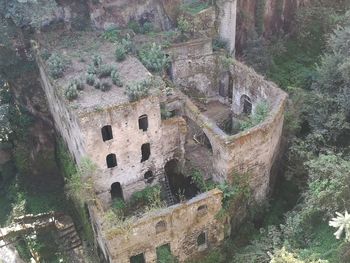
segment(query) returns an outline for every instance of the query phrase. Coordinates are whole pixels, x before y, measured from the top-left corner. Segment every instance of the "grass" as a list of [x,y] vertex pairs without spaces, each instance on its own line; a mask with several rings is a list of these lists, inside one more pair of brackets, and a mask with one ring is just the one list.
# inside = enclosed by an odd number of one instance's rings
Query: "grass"
[[192,0],[192,2],[190,3],[181,5],[181,10],[183,10],[183,11],[191,14],[194,15],[204,10],[209,7],[209,3],[206,1],[196,0]]

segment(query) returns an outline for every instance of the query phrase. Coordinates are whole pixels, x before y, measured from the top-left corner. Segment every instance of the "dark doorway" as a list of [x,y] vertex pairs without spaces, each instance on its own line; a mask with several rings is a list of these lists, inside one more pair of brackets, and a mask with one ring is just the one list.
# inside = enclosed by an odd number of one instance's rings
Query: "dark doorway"
[[149,158],[151,154],[150,147],[150,143],[146,143],[142,145],[141,148],[142,157],[141,162],[143,162],[149,159]]
[[198,236],[197,241],[197,245],[200,246],[206,245],[206,236],[204,232],[203,232]]
[[187,177],[182,174],[179,168],[179,164],[177,160],[173,159],[166,163],[165,168],[165,172],[169,182],[170,189],[173,195],[178,202],[183,198],[190,199],[194,197],[198,192],[199,194],[199,190],[198,188],[190,176]]
[[153,176],[153,172],[152,171],[148,171],[144,174],[144,178],[148,184],[152,183],[154,178]]
[[228,94],[228,98],[232,101],[233,95],[233,79],[231,74],[229,74],[229,79],[228,92],[227,90]]
[[107,154],[106,160],[107,166],[108,168],[112,168],[117,166],[117,162],[116,155],[114,154],[109,154],[108,156]]
[[168,54],[166,54],[166,56],[168,60],[169,61],[170,61],[167,66],[166,71],[167,76],[172,82],[173,80],[173,68],[172,63],[170,59],[170,55]]
[[113,139],[112,127],[109,125],[105,125],[107,126],[102,127],[101,131],[102,135],[103,141],[107,141]]
[[148,129],[148,119],[147,115],[143,115],[141,116],[140,116],[138,121],[139,125],[139,129],[144,130],[142,131],[147,131]]
[[130,259],[130,263],[145,263],[145,261],[144,254],[142,253],[131,257]]
[[252,105],[250,97],[249,97],[246,95],[242,95],[240,101],[240,102],[242,109],[242,113],[248,115],[250,115],[252,111]]
[[122,188],[120,183],[118,182],[116,182],[111,185],[111,191],[110,191],[112,199],[114,200],[115,199],[122,199],[122,200],[124,199],[123,196]]

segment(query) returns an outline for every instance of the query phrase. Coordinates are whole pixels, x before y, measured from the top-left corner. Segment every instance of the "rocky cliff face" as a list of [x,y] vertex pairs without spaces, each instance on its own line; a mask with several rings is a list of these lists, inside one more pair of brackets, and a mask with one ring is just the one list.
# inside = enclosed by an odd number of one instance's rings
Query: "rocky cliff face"
[[237,5],[237,27],[236,44],[238,52],[242,48],[252,30],[256,30],[258,34],[262,34],[265,38],[280,32],[284,32],[288,33],[291,29],[293,18],[299,8],[307,6],[310,2],[310,0],[238,0]]

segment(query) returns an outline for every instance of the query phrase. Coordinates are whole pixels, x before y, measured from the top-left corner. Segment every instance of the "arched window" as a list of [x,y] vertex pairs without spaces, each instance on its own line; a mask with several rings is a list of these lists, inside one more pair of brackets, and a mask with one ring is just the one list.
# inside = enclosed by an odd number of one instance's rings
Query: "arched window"
[[142,131],[147,131],[148,129],[148,119],[147,115],[143,115],[141,116],[140,116],[138,121],[139,125],[139,129],[144,130]]
[[102,127],[101,131],[102,135],[103,141],[107,141],[113,139],[112,127],[109,125],[105,125],[107,126]]
[[156,231],[156,234],[160,233],[165,232],[167,227],[166,222],[162,220],[163,221],[159,221],[156,225],[155,227]]
[[242,113],[245,114],[250,115],[252,112],[252,103],[250,97],[249,97],[246,95],[242,95],[240,101],[242,109]]
[[206,245],[206,235],[203,231],[197,238],[197,244],[198,246],[202,246]]
[[153,172],[149,170],[150,171],[147,171],[144,175],[144,179],[145,179],[148,184],[149,182],[149,184],[153,182],[154,177],[153,176]]
[[206,206],[208,205],[202,205],[198,207],[197,211],[199,216],[203,216],[203,215],[207,214],[208,207]]
[[117,166],[117,162],[116,155],[114,154],[109,154],[108,156],[107,154],[106,160],[107,166],[108,168],[112,168]]
[[141,162],[143,162],[149,159],[149,158],[151,154],[150,147],[150,143],[146,143],[142,145],[141,148],[142,157]]
[[116,182],[111,185],[111,189],[110,191],[112,200],[113,199],[118,199],[116,198],[123,199],[123,194],[121,184],[118,182]]

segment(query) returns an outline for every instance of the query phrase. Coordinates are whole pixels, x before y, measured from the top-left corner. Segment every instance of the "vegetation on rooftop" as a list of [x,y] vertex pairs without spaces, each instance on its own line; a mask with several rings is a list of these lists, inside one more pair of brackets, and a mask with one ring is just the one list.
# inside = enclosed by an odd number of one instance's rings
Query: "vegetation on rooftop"
[[256,104],[255,109],[251,115],[247,116],[245,120],[241,120],[239,123],[240,130],[243,131],[250,129],[256,126],[265,121],[269,114],[270,110],[270,106],[268,102],[264,100],[262,100]]
[[167,68],[169,64],[169,59],[163,51],[161,46],[154,43],[153,44],[144,46],[138,53],[140,59],[146,68],[152,72],[161,72]]

